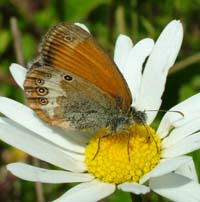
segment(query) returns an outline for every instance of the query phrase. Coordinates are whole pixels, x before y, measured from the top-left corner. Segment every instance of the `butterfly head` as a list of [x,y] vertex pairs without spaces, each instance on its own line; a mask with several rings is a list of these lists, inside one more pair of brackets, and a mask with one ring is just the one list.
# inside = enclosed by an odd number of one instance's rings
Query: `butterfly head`
[[134,123],[137,124],[142,125],[146,124],[147,115],[146,115],[145,111],[141,111],[136,109],[135,107],[131,107],[128,112],[129,113],[118,113],[114,114],[112,118],[109,122],[108,124],[111,130],[116,132],[122,130],[126,130],[131,125]]

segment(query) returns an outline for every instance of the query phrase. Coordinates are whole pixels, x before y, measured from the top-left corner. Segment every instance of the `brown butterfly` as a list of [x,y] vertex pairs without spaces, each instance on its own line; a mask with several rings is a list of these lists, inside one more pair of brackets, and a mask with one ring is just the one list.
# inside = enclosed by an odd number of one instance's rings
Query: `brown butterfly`
[[31,108],[35,111],[40,118],[49,124],[58,126],[69,129],[81,129],[96,130],[102,128],[108,127],[112,130],[116,130],[124,128],[134,121],[140,123],[145,123],[145,114],[142,112],[137,112],[135,108],[131,107],[132,101],[131,93],[125,80],[115,64],[110,57],[106,54],[89,33],[77,25],[66,23],[60,23],[49,30],[43,40],[39,50],[39,56],[31,64],[24,83],[25,95]]

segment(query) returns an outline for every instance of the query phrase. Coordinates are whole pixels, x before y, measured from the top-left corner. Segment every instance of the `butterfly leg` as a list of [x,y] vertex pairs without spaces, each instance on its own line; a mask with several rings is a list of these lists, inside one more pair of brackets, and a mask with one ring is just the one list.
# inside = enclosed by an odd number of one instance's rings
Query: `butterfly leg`
[[101,139],[109,136],[111,133],[108,133],[98,138],[98,143],[96,152],[92,160],[96,160],[95,159],[97,156],[100,150]]
[[158,147],[157,143],[154,138],[150,131],[148,129],[144,123],[143,125],[145,128],[147,132],[148,135],[149,133],[149,138],[152,138],[153,141],[156,146],[157,152],[158,153],[160,151]]
[[127,145],[127,149],[128,159],[130,163],[130,133],[128,131],[128,138]]

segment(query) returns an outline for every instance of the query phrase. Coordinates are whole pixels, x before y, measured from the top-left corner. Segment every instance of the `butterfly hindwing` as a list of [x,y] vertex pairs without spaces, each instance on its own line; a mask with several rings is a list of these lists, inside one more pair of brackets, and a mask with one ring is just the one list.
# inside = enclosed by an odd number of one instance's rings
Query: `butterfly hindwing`
[[48,123],[52,125],[56,125],[65,128],[86,129],[94,129],[106,127],[112,119],[113,115],[117,113],[117,107],[114,99],[109,95],[98,88],[94,85],[89,83],[82,78],[79,77],[70,72],[58,70],[49,66],[34,67],[34,64],[27,74],[27,77],[24,84],[25,92],[26,97],[30,107],[36,112],[41,119]]

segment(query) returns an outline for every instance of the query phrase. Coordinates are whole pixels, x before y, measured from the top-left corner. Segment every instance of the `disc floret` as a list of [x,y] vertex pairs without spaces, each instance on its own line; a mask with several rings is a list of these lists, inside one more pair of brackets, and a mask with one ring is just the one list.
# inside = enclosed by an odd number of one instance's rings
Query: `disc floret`
[[[138,182],[141,177],[146,173],[153,169],[158,163],[160,159],[160,155],[161,141],[159,137],[152,128],[146,125],[136,124],[132,124],[128,129],[105,135],[109,133],[107,129],[103,129],[96,133],[94,137],[90,141],[86,148],[85,155],[85,162],[88,168],[88,172],[93,174],[98,179],[105,182],[118,184],[129,181],[130,182]],[[100,139],[100,145],[99,142],[99,137]],[[96,156],[97,150],[98,152]]]

